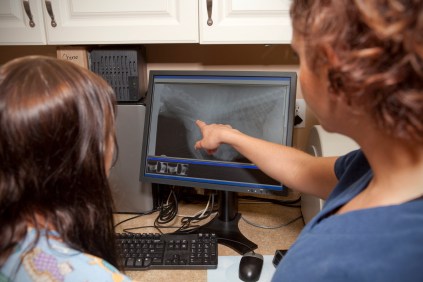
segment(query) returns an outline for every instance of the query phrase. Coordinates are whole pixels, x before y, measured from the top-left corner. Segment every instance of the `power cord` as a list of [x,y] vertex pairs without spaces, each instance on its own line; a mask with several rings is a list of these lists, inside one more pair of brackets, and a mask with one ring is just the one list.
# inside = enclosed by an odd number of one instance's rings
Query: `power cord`
[[173,233],[182,232],[191,232],[197,229],[202,226],[197,225],[193,225],[193,223],[197,223],[206,219],[210,217],[214,212],[214,193],[210,194],[206,207],[206,208],[201,211],[193,216],[182,216],[181,221],[181,227],[169,226],[164,225],[174,220],[177,215],[178,217],[178,199],[175,192],[174,187],[172,187],[167,202],[162,207],[159,214],[154,223],[154,227],[162,234],[161,228],[177,228]]
[[115,228],[120,225],[124,223],[140,217],[143,216],[151,214],[158,211],[158,208],[151,210],[146,212],[138,213],[134,216],[121,221],[115,224],[114,227]]
[[217,212],[214,208],[214,201],[215,193],[214,195],[213,193],[209,195],[209,198],[205,209],[204,209],[193,216],[182,216],[181,220],[182,226],[177,230],[174,232],[192,232],[199,228],[200,227],[202,226],[197,225],[192,225],[192,223],[197,223],[206,219],[210,217],[213,213],[217,213]]
[[165,204],[161,205],[159,210],[159,214],[155,220],[154,222],[154,226],[162,235],[163,233],[160,228],[161,228],[165,227],[163,225],[168,223],[172,221],[176,216],[178,212],[178,200],[175,193],[174,188],[173,186],[170,191],[169,195]]
[[254,223],[249,220],[247,220],[244,216],[240,216],[242,217],[240,218],[248,224],[252,225],[252,226],[264,229],[276,229],[281,228],[287,226],[292,223],[302,218],[301,214],[300,216],[297,217],[287,222],[277,226],[267,226],[261,225]]

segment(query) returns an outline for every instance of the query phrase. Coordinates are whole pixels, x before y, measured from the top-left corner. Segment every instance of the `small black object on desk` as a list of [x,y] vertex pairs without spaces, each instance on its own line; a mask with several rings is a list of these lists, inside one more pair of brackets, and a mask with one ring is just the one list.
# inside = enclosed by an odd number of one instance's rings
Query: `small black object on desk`
[[286,254],[288,250],[276,250],[275,253],[274,257],[272,261],[272,262],[276,269],[277,266]]
[[260,277],[263,265],[263,256],[259,254],[253,252],[249,252],[245,254],[242,256],[239,267],[239,278],[243,281],[258,281]]

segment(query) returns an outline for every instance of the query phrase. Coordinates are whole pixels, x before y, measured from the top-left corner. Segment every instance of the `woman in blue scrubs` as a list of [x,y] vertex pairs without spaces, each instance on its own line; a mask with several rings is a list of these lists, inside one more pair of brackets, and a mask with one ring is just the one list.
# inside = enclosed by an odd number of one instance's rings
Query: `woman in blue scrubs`
[[389,0],[294,0],[291,9],[293,28],[292,46],[300,58],[299,78],[304,99],[326,131],[343,134],[355,140],[361,148],[342,157],[313,157],[301,151],[248,136],[229,125],[207,124],[201,121],[196,122],[204,137],[196,143],[196,149],[204,149],[212,154],[220,144],[229,144],[254,163],[270,176],[296,190],[314,195],[326,200],[324,208],[304,229],[276,270],[273,281],[423,281],[423,135],[423,1]]

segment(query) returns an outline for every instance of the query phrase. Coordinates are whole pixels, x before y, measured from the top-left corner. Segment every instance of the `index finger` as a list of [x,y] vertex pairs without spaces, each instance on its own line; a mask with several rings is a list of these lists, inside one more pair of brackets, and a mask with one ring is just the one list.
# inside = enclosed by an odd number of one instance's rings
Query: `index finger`
[[208,124],[206,124],[206,123],[200,120],[198,120],[197,119],[196,124],[200,129]]

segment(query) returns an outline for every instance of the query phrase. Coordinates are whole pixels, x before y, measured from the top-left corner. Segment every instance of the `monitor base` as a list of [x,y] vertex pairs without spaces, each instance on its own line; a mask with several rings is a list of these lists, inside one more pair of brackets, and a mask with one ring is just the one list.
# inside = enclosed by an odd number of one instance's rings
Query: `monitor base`
[[241,217],[241,213],[237,213],[236,217],[229,221],[223,221],[217,216],[211,221],[205,225],[196,230],[196,233],[215,233],[218,239],[218,243],[219,243],[231,248],[237,252],[242,255],[248,252],[255,250],[258,246],[254,243],[245,237],[239,230],[238,223]]
[[257,245],[245,237],[241,232],[238,225],[241,215],[238,211],[238,196],[236,192],[226,191],[218,191],[218,195],[219,199],[218,204],[219,208],[218,211],[218,215],[214,217],[211,221],[195,230],[195,232],[210,233],[215,233],[218,239],[218,243],[222,244],[231,248],[242,255],[257,248]]

